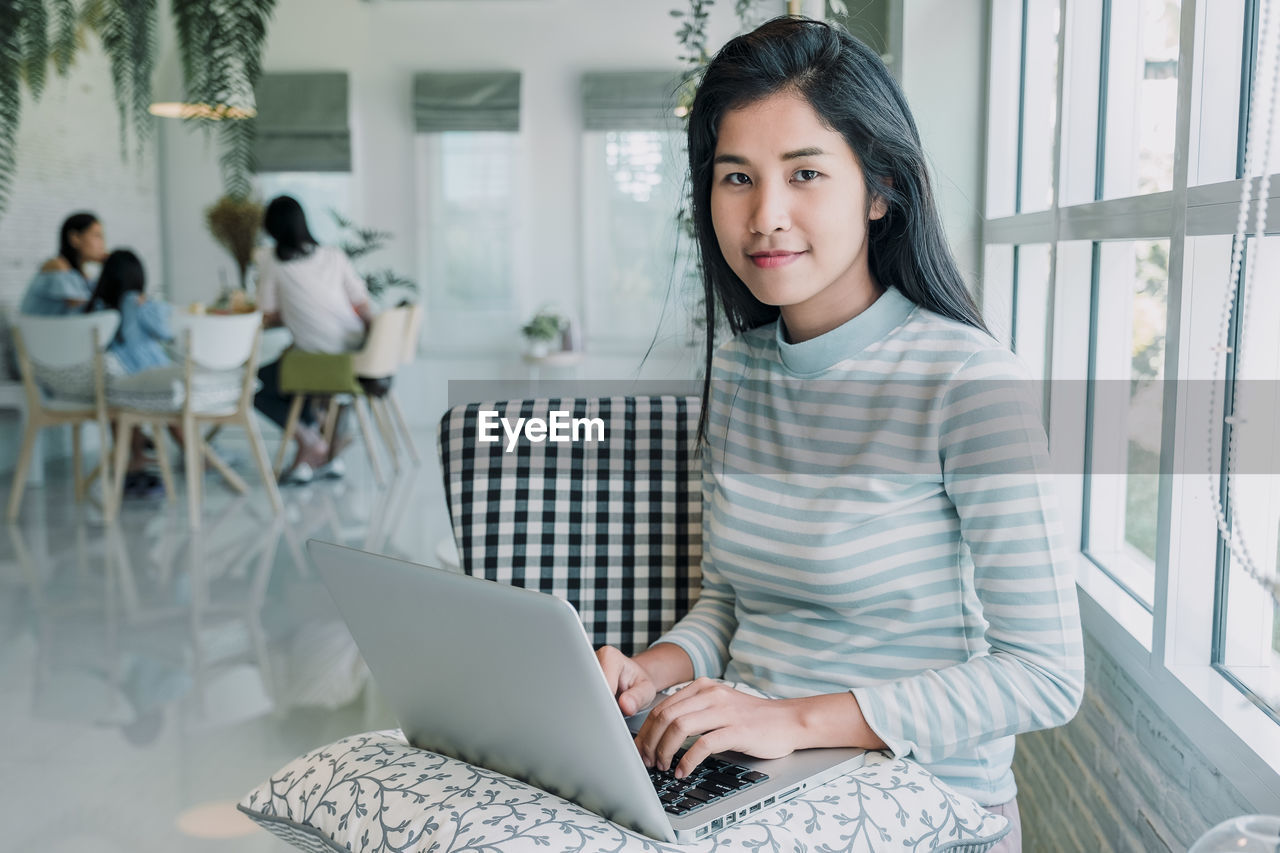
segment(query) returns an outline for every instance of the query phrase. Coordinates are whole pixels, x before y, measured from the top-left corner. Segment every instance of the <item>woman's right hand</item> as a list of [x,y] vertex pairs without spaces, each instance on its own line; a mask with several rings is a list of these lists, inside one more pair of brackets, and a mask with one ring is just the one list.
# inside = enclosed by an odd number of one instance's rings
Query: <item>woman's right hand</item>
[[648,671],[633,658],[627,656],[615,647],[605,645],[596,651],[598,660],[611,690],[617,699],[619,707],[624,716],[630,716],[651,704],[657,693],[657,686]]

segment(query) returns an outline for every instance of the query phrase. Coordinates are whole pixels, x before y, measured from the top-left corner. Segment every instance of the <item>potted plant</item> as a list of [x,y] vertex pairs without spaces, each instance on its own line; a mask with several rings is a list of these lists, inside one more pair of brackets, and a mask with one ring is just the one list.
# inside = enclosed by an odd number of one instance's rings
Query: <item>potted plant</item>
[[522,334],[526,340],[528,354],[533,357],[540,358],[545,357],[550,351],[552,342],[560,337],[565,321],[562,316],[543,308],[533,316],[521,329]]
[[245,291],[248,269],[253,260],[253,254],[263,222],[263,206],[254,199],[229,196],[224,196],[205,211],[206,222],[212,235],[234,258],[238,271],[238,286],[240,291]]

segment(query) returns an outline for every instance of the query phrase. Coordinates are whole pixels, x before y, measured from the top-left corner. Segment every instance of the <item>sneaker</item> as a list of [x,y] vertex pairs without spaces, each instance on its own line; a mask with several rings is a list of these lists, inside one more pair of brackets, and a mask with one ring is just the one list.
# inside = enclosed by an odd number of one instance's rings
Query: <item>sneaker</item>
[[315,477],[327,479],[342,479],[345,475],[345,464],[341,458],[334,458],[315,469]]
[[154,474],[144,471],[126,473],[123,491],[124,497],[144,499],[165,496],[165,487],[163,481]]
[[280,482],[281,485],[304,485],[310,483],[315,477],[315,471],[310,464],[303,462],[299,462],[291,467],[281,475]]

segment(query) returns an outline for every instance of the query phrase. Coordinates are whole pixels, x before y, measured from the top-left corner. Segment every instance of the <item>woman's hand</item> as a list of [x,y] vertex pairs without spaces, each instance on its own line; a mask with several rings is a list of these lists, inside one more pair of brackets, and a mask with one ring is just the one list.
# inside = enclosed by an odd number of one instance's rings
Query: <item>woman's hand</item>
[[858,747],[883,750],[887,745],[869,726],[854,695],[847,692],[791,699],[770,699],[749,695],[718,681],[700,677],[651,709],[635,741],[646,766],[668,769],[675,754],[689,737],[697,737],[673,771],[678,779],[691,773],[705,758],[715,753],[732,750],[760,758],[780,758],[798,749],[820,747]]
[[41,269],[42,273],[62,272],[69,271],[71,267],[67,260],[60,255],[45,262]]
[[625,716],[631,716],[650,704],[655,697],[658,689],[649,673],[633,658],[628,657],[616,648],[611,646],[603,646],[596,651],[597,657],[610,689],[618,700],[619,707]]
[[636,738],[637,746],[646,766],[668,769],[674,755],[689,737],[697,737],[674,770],[677,779],[688,775],[707,757],[714,753],[735,750],[760,758],[780,758],[805,745],[801,740],[801,722],[797,700],[766,699],[749,695],[712,679],[700,678],[668,697],[651,710]]

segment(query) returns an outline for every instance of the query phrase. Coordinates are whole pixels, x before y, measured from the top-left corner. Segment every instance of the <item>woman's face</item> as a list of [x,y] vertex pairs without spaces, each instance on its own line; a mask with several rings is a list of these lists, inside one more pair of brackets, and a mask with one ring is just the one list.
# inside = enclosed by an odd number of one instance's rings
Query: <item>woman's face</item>
[[718,244],[728,264],[759,302],[779,306],[790,341],[798,343],[837,327],[872,304],[882,291],[870,276],[866,239],[869,220],[883,217],[886,207],[878,197],[869,208],[863,172],[853,151],[841,134],[824,125],[808,102],[796,94],[779,93],[727,113],[721,120],[714,159],[710,209]]
[[68,240],[79,253],[82,261],[100,263],[106,259],[107,253],[103,229],[100,222],[94,222],[82,232],[71,232],[68,236]]

